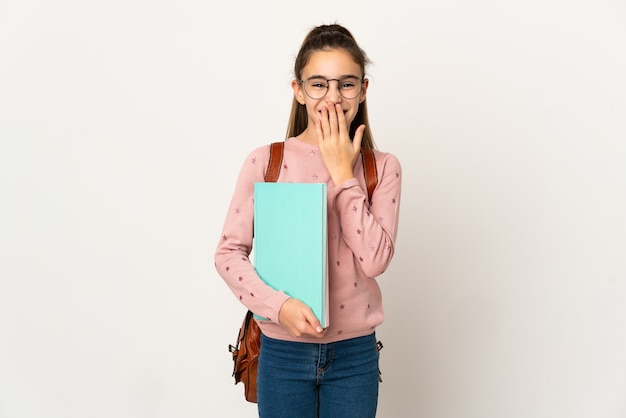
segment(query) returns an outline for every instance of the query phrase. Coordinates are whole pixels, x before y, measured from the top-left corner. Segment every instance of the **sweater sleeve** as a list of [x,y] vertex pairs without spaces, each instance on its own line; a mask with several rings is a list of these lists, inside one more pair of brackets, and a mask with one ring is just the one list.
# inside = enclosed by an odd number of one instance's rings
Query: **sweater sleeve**
[[264,175],[269,157],[269,145],[253,150],[247,157],[240,172],[229,208],[226,217],[222,233],[215,254],[215,265],[218,272],[241,303],[254,313],[274,322],[278,322],[278,314],[282,305],[289,297],[284,292],[275,290],[264,283],[257,273],[249,258],[252,248],[253,237],[254,193],[254,183],[264,181]]
[[397,236],[402,176],[400,163],[396,157],[391,154],[385,154],[377,152],[376,159],[378,175],[378,184],[372,195],[371,204],[367,201],[367,195],[355,177],[333,188],[331,197],[334,201],[334,210],[339,214],[343,239],[354,255],[356,264],[369,277],[373,278],[378,276],[386,270],[393,256],[395,241]]

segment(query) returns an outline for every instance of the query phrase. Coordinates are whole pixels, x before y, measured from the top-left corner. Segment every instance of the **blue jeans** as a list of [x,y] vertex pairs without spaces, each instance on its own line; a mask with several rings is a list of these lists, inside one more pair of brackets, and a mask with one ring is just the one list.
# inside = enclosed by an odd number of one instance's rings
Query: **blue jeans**
[[327,344],[301,343],[278,340],[261,335],[261,348],[258,366],[257,388],[259,418],[372,418],[376,415],[379,379],[379,355],[376,345],[375,333],[367,336]]

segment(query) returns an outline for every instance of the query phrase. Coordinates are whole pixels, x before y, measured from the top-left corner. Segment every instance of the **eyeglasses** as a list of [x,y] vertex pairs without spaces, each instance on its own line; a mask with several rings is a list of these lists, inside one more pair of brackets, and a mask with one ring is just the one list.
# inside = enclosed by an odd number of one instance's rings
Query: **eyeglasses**
[[330,81],[337,81],[339,93],[346,99],[352,99],[356,97],[360,94],[365,79],[360,79],[355,76],[348,76],[338,79],[326,79],[322,77],[312,77],[305,80],[297,80],[303,85],[305,93],[312,99],[316,100],[324,97],[328,93]]

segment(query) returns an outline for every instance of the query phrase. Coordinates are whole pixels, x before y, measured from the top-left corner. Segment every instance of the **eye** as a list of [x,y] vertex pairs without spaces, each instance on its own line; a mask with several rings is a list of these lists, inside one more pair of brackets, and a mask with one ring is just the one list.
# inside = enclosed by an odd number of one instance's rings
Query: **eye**
[[327,88],[327,84],[326,80],[322,79],[311,79],[307,81],[307,84],[311,87],[317,89],[325,89]]
[[342,79],[340,82],[340,87],[343,89],[351,89],[355,88],[359,84],[359,80],[357,78],[353,77],[347,77],[349,78]]

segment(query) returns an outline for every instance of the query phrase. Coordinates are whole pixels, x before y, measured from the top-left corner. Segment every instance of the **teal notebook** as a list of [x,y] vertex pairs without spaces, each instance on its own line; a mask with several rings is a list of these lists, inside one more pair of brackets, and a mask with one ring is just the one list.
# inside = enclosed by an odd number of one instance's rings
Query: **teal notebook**
[[327,271],[327,189],[325,183],[297,183],[259,182],[254,184],[254,227],[253,262],[259,276],[272,288],[283,291],[290,296],[301,300],[311,308],[323,327],[328,327],[328,311],[327,300],[328,294]]

